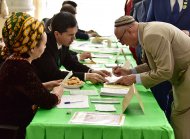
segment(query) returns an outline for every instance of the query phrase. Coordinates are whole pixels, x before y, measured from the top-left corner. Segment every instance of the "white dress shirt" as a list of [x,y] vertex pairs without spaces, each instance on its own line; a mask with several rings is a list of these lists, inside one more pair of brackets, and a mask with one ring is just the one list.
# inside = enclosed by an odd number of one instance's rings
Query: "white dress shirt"
[[[172,12],[173,10],[174,5],[176,1],[176,0],[170,0],[171,8]],[[179,13],[182,9],[183,5],[183,0],[178,0],[179,5],[180,9]]]

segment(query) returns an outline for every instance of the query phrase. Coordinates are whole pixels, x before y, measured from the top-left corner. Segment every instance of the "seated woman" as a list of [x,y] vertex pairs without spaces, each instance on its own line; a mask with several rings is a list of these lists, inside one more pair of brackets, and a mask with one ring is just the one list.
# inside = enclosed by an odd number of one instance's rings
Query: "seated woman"
[[[27,14],[19,12],[20,13],[15,13],[8,18],[5,23],[2,32],[3,37],[5,45],[2,49],[1,53],[1,57],[4,61],[0,69],[0,124],[11,125],[19,127],[18,135],[18,139],[25,139],[25,130],[27,126],[31,121],[35,113],[34,108],[40,107],[46,109],[50,109],[59,103],[61,97],[63,93],[63,89],[60,85],[61,80],[47,82],[42,84],[40,80],[35,73],[31,64],[32,60],[39,58],[44,51],[47,38],[46,34],[44,31],[44,27],[43,23],[39,21]],[[52,93],[48,92],[53,89]],[[5,136],[0,138],[6,138]]]

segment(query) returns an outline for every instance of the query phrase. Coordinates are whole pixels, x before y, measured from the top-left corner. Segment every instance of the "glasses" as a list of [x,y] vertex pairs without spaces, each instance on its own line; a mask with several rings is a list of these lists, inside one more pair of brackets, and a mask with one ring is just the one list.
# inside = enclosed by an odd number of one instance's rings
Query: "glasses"
[[126,28],[125,30],[121,36],[118,40],[120,42],[121,42],[126,32]]

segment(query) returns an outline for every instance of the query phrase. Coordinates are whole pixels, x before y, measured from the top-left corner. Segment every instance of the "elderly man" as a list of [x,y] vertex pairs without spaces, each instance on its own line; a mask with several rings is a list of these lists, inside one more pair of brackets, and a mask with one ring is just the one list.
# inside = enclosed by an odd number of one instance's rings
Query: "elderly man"
[[115,21],[115,34],[119,41],[123,44],[133,46],[137,46],[138,43],[140,43],[143,50],[143,57],[146,63],[138,66],[133,69],[126,69],[119,67],[113,68],[113,73],[118,76],[124,76],[115,83],[126,85],[130,85],[134,83],[142,83],[147,89],[161,82],[168,80],[172,83],[174,99],[174,102],[172,107],[171,122],[174,129],[176,139],[189,139],[190,135],[189,131],[190,127],[190,88],[189,84],[190,80],[190,38],[183,32],[177,28],[170,24],[166,23],[159,22],[141,23],[136,22],[133,17],[129,16],[123,16]]

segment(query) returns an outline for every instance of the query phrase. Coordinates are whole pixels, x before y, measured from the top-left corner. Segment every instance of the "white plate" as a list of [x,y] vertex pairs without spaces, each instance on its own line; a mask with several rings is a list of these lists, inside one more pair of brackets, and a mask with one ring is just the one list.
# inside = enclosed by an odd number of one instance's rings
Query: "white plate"
[[84,84],[84,82],[78,85],[67,85],[63,83],[63,87],[66,88],[73,89],[82,87]]

